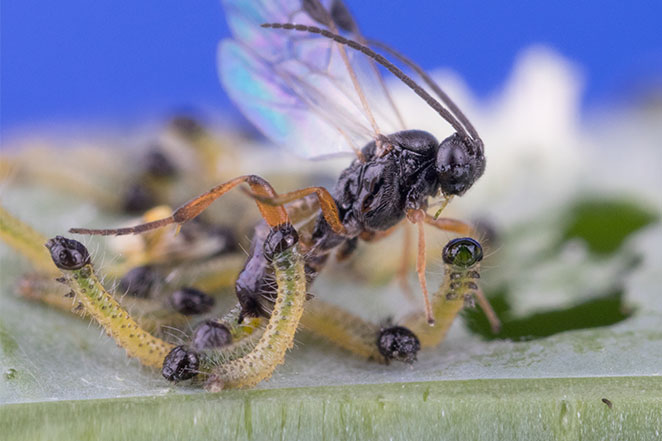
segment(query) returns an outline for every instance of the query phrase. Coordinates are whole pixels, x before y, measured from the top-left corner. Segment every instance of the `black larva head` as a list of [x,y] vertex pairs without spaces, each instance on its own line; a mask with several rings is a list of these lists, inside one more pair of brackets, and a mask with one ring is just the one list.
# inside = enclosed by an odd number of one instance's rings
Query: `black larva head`
[[272,259],[277,254],[281,253],[295,245],[298,241],[298,234],[292,225],[288,223],[272,228],[264,242],[264,254],[268,259]]
[[453,195],[462,195],[481,177],[485,169],[486,162],[483,151],[482,141],[473,139],[456,133],[445,139],[439,146],[436,159],[436,168],[443,194],[448,196]]
[[420,342],[414,333],[405,327],[399,326],[393,326],[381,330],[377,342],[379,352],[385,357],[387,361],[395,360],[409,363],[413,363],[416,359],[417,352],[420,350]]
[[187,349],[183,346],[177,346],[165,357],[162,368],[162,375],[169,381],[177,382],[189,379],[197,375],[199,364],[198,355],[194,352]]
[[88,251],[83,244],[75,240],[65,238],[61,236],[57,236],[47,241],[45,245],[49,250],[54,264],[59,268],[65,270],[77,270],[90,263],[90,256]]
[[473,239],[468,237],[467,237],[450,240],[443,249],[442,254],[443,261],[447,264],[463,268],[468,268],[482,260],[483,256],[483,251],[480,243]]
[[136,267],[128,271],[121,279],[119,283],[119,288],[120,292],[125,293],[130,296],[140,298],[146,298],[150,297],[152,292],[160,277],[161,277],[155,267],[148,265]]
[[210,320],[206,320],[197,326],[193,334],[191,346],[194,350],[201,351],[207,349],[220,348],[228,345],[232,343],[232,338],[230,330],[224,325],[218,322]]
[[148,151],[143,160],[143,165],[145,173],[151,176],[159,178],[166,178],[175,177],[177,174],[177,168],[163,151],[158,146],[154,146]]
[[187,287],[183,287],[173,293],[170,298],[170,302],[174,309],[178,312],[185,315],[193,315],[202,314],[210,311],[215,302],[214,299],[205,293],[194,288]]

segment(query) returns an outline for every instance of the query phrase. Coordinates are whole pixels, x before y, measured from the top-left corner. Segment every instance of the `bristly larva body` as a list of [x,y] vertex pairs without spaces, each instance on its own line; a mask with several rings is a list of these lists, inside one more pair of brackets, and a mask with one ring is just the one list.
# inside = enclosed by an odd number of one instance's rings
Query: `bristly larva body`
[[444,264],[444,282],[440,287],[431,297],[432,310],[435,321],[434,326],[429,326],[418,313],[404,320],[405,325],[417,335],[423,347],[434,347],[441,343],[459,311],[466,306],[473,306],[475,296],[480,295],[477,283],[479,278],[479,264],[483,257],[483,251],[481,245],[475,240],[471,238],[458,238],[448,242],[442,252]]
[[85,312],[95,319],[118,344],[125,349],[128,355],[138,359],[143,365],[161,368],[165,355],[173,349],[174,345],[153,336],[143,329],[100,283],[89,259],[89,254],[83,245],[79,242],[59,236],[48,241],[47,246],[55,263],[62,271],[66,282],[74,293],[76,301],[80,302]]

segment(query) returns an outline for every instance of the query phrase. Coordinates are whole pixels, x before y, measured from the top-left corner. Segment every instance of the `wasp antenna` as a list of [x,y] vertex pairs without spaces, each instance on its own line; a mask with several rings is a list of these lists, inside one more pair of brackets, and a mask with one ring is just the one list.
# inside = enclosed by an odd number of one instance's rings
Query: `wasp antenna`
[[265,23],[260,26],[266,28],[290,30],[317,34],[349,47],[358,51],[371,58],[383,66],[410,88],[451,125],[457,132],[469,137],[468,133],[464,127],[456,118],[425,90],[396,66],[385,58],[368,47],[355,41],[321,28],[314,26],[301,25],[288,23]]
[[69,229],[69,232],[73,234],[96,235],[100,235],[105,236],[114,235],[118,236],[123,235],[139,234],[166,226],[175,223],[173,216],[166,218],[142,224],[135,226],[116,229],[96,229],[74,228]]
[[473,139],[480,139],[476,130],[470,121],[453,101],[429,75],[416,63],[398,51],[387,45],[378,41],[372,40],[368,40],[369,44],[382,50],[388,53],[399,60],[417,73],[422,79],[437,95],[448,108],[465,127]]

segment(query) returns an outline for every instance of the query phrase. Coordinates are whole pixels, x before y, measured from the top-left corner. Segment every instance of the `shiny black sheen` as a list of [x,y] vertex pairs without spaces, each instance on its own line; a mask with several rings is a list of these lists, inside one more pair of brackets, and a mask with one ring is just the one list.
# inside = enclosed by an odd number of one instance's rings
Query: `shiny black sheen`
[[[312,240],[305,257],[307,281],[311,283],[322,269],[333,251],[337,249],[342,251],[342,258],[347,257],[355,247],[356,241],[387,230],[402,221],[410,210],[425,210],[428,206],[428,199],[441,193],[445,195],[460,195],[467,191],[482,174],[486,165],[481,143],[456,134],[447,138],[440,144],[434,136],[427,132],[418,130],[407,130],[383,137],[366,145],[362,150],[362,158],[357,158],[342,172],[332,193],[346,234],[336,234],[326,221],[322,213],[318,214],[311,236]],[[256,228],[248,259],[236,282],[236,292],[243,309],[242,316],[269,316],[272,302],[275,297],[276,288],[269,260],[275,251],[289,244],[281,241],[293,233],[280,231],[270,233],[266,224],[260,223]]]
[[77,270],[90,263],[90,256],[88,251],[83,244],[75,240],[65,238],[61,236],[57,236],[49,240],[45,245],[50,252],[54,264],[60,269],[67,270]]

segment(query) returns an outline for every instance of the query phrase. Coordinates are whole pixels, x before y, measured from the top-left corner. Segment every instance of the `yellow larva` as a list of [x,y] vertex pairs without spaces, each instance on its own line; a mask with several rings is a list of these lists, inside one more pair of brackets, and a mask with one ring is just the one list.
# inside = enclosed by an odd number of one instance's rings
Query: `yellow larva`
[[79,242],[58,236],[48,241],[46,245],[56,266],[62,270],[65,281],[73,291],[75,301],[78,301],[86,313],[97,321],[104,329],[127,353],[131,357],[137,358],[143,365],[161,368],[165,356],[173,349],[174,345],[153,336],[142,328],[138,324],[102,285],[95,274],[87,249]]
[[273,311],[263,334],[252,351],[241,357],[213,367],[206,384],[207,389],[214,391],[230,388],[245,388],[252,387],[271,376],[275,368],[283,362],[286,351],[292,347],[294,336],[303,312],[304,303],[306,299],[306,284],[303,258],[294,247],[274,256],[273,262],[278,291]]
[[429,326],[425,318],[418,314],[408,317],[405,321],[405,325],[418,336],[422,347],[434,347],[439,345],[444,338],[453,321],[461,309],[467,304],[473,305],[475,296],[480,295],[478,286],[479,270],[479,264],[483,256],[482,248],[478,242],[470,238],[459,238],[450,241],[444,248],[443,255],[445,270],[444,282],[439,289],[431,298],[432,311],[435,321],[435,326]]

